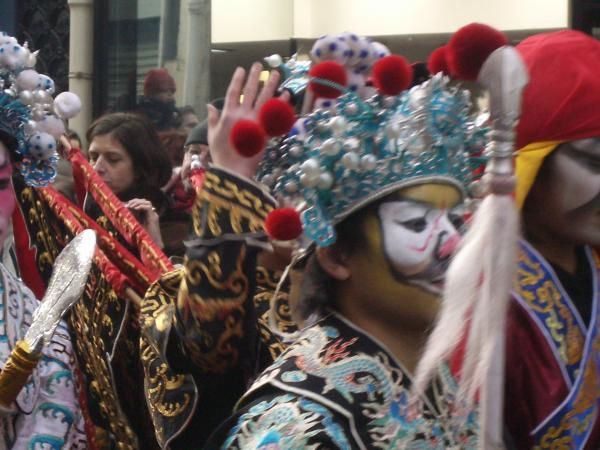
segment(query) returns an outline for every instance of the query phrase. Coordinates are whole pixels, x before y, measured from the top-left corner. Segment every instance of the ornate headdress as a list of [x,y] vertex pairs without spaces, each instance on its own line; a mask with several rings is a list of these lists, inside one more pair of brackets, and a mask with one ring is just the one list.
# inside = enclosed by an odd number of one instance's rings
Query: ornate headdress
[[81,107],[80,99],[74,94],[69,92],[60,93],[54,100],[55,85],[52,79],[34,70],[38,52],[31,53],[26,42],[22,47],[15,38],[1,32],[0,37],[0,136],[11,152],[13,160],[17,165],[27,184],[37,187],[46,185],[52,181],[56,174],[56,165],[58,160],[57,141],[65,131],[64,121],[76,116]]
[[468,92],[449,86],[449,80],[441,74],[399,96],[376,96],[364,102],[355,94],[349,91],[338,99],[333,110],[316,110],[304,118],[296,135],[286,138],[281,144],[268,150],[259,175],[259,180],[273,189],[277,197],[295,205],[303,204],[302,220],[306,236],[320,246],[327,246],[335,242],[334,226],[353,212],[373,201],[404,186],[429,181],[442,180],[456,185],[464,192],[472,180],[473,165],[481,162],[480,154],[485,144],[485,128],[477,128],[469,115],[470,104]]
[[[449,78],[440,73],[424,83],[405,91],[412,78],[412,70],[402,57],[388,54],[380,48],[376,57],[345,68],[346,72],[366,77],[365,69],[371,69],[372,80],[379,93],[365,100],[360,97],[360,89],[347,87],[349,75],[345,81],[333,64],[340,58],[348,60],[343,45],[347,41],[365,43],[365,53],[370,48],[367,40],[348,33],[337,37],[324,37],[318,40],[310,54],[318,53],[321,61],[308,72],[322,76],[311,78],[309,87],[318,95],[340,95],[335,99],[330,99],[329,107],[316,109],[296,123],[289,136],[282,140],[272,139],[257,178],[270,188],[282,202],[300,209],[305,237],[319,246],[328,246],[335,242],[335,225],[358,209],[404,186],[431,181],[441,181],[452,183],[465,192],[473,179],[473,167],[482,164],[481,154],[486,142],[486,127],[477,126],[470,114],[470,92],[451,85]],[[325,54],[323,48],[330,50],[335,45],[334,59],[322,61]],[[324,70],[319,69],[325,64],[331,64]],[[276,232],[271,237],[279,239]]]

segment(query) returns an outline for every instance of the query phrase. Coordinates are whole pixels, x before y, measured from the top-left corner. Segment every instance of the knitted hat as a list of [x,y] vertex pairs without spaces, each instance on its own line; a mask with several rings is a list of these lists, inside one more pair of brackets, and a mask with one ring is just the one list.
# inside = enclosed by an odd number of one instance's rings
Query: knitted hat
[[176,86],[175,81],[166,69],[162,68],[152,69],[146,74],[144,81],[144,96],[150,96],[169,90],[176,91]]
[[208,145],[208,138],[207,134],[208,130],[208,121],[204,120],[194,127],[190,132],[185,142],[185,146],[193,144],[199,144]]

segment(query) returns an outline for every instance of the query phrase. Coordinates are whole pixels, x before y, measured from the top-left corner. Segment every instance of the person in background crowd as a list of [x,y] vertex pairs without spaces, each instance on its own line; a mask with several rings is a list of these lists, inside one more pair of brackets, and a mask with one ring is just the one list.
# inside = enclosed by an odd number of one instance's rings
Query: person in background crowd
[[[161,232],[162,219],[167,223],[172,209],[168,198],[160,188],[169,181],[171,174],[171,162],[150,122],[136,114],[124,113],[115,113],[100,117],[89,128],[86,136],[89,143],[89,156],[91,164],[113,192],[131,209],[138,220],[146,229],[155,242],[169,254],[176,242],[182,240],[183,236],[164,236]],[[102,213],[89,195],[84,206],[86,212],[94,218],[98,218]]]
[[197,113],[193,107],[188,105],[189,106],[184,106],[178,109],[180,121],[180,124],[178,130],[186,135],[199,123],[199,119]]
[[175,81],[166,69],[162,68],[149,70],[144,80],[144,94],[139,101],[135,111],[149,119],[157,131],[163,131],[175,129],[179,126],[180,120],[180,115],[175,105],[175,98],[176,86]]
[[[63,158],[60,158],[57,164],[57,174],[53,184],[52,182],[53,187],[66,197],[72,201],[74,201],[75,197],[73,173],[71,164]],[[83,152],[81,139],[75,131],[71,130],[67,130],[65,135],[69,142],[72,148],[80,148]]]
[[80,137],[78,133],[75,131],[70,129],[68,130],[67,130],[65,134],[70,143],[70,145],[74,148],[78,148],[83,150],[82,146],[82,142]]
[[180,175],[186,190],[190,190],[189,178],[192,159],[192,156],[196,155],[200,157],[200,162],[204,168],[207,168],[210,161],[210,155],[208,145],[208,125],[207,120],[204,120],[195,127],[189,134],[184,147],[185,151],[182,165]]
[[207,127],[206,120],[195,126],[189,134],[182,149],[184,149],[183,160],[179,166],[174,168],[172,178],[164,188],[164,191],[168,194],[173,201],[173,206],[175,210],[188,213],[190,212],[195,196],[194,190],[189,179],[192,159],[192,155],[199,155],[204,168],[208,166],[209,155],[207,141]]
[[167,152],[172,165],[175,168],[180,167],[182,164],[184,156],[184,146],[187,138],[187,134],[182,132],[175,128],[174,130],[159,132],[158,135],[162,145]]

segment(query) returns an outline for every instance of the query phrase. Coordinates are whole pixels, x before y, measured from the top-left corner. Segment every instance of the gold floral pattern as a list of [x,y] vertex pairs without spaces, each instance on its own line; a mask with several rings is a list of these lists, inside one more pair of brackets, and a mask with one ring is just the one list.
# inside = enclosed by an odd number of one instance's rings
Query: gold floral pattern
[[143,327],[140,342],[142,363],[144,368],[145,378],[144,386],[151,416],[155,427],[155,434],[161,448],[166,448],[168,444],[184,428],[195,409],[198,398],[198,392],[193,377],[188,374],[180,374],[173,371],[166,360],[166,346],[172,326],[175,312],[175,300],[183,275],[183,270],[177,270],[168,273],[150,287],[141,305],[141,315],[143,319]]
[[238,234],[262,231],[265,218],[274,207],[274,200],[266,196],[261,189],[248,183],[241,187],[239,181],[226,172],[214,168],[206,172],[203,189],[197,197],[192,212],[195,233],[204,238],[212,238],[227,234]]
[[517,293],[527,304],[532,311],[539,313],[538,317],[543,317],[543,321],[549,333],[563,363],[568,366],[573,366],[579,364],[582,355],[585,338],[571,311],[566,305],[565,301],[555,282],[547,277],[542,265],[538,262],[534,261],[526,251],[521,251],[518,272],[518,278]]

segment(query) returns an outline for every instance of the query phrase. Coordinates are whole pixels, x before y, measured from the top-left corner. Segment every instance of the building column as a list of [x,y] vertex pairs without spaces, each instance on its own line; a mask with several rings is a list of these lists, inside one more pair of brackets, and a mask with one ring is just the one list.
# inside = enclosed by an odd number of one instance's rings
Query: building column
[[206,105],[210,100],[210,68],[211,34],[211,0],[188,0],[187,4],[188,12],[188,34],[187,38],[183,94],[183,104],[193,106],[200,117],[206,117]]
[[94,24],[94,0],[68,0],[70,11],[70,37],[69,60],[69,90],[80,97],[82,104],[82,110],[77,116],[69,121],[69,127],[74,130],[84,139],[86,131],[93,119],[93,96],[92,91],[93,79],[93,46]]
[[169,37],[167,31],[167,25],[169,22],[169,17],[171,13],[171,9],[168,0],[161,0],[160,13],[159,45],[158,48],[158,67],[164,67],[165,61],[165,48],[167,44],[167,40],[172,37]]

